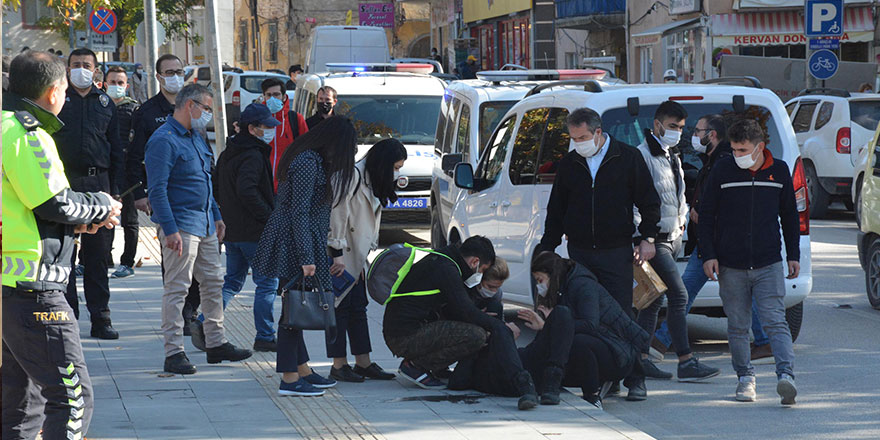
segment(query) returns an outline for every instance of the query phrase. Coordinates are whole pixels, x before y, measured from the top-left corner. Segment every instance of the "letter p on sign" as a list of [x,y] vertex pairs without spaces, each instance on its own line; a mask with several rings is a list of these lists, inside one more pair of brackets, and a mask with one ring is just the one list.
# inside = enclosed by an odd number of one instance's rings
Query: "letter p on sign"
[[805,0],[805,33],[807,37],[839,36],[843,34],[843,0]]
[[811,30],[813,32],[822,32],[823,22],[831,20],[836,14],[836,8],[830,4],[823,4],[813,4]]

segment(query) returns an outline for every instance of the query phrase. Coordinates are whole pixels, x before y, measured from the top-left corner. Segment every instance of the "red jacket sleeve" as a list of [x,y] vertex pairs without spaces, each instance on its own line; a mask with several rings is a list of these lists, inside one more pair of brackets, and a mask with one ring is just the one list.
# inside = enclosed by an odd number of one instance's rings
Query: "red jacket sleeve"
[[300,136],[308,131],[308,127],[306,123],[305,119],[302,114],[298,113],[297,112],[298,120],[298,131]]

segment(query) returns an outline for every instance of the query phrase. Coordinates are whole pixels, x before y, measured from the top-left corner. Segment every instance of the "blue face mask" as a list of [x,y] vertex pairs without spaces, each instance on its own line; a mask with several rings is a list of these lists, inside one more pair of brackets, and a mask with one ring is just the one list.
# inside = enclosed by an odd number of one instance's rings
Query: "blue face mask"
[[266,100],[266,104],[271,113],[274,114],[280,111],[283,107],[283,101],[275,97],[272,97]]

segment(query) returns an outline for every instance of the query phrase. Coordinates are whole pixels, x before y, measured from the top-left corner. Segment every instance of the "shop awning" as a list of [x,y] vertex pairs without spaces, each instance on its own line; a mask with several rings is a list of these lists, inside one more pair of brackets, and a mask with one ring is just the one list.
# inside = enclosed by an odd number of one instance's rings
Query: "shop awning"
[[700,17],[699,17],[671,22],[630,35],[636,45],[648,45],[658,42],[661,37],[670,33],[698,26],[700,21]]
[[[804,19],[801,11],[774,11],[768,12],[725,14],[711,15],[711,34],[714,38],[714,47],[733,46],[751,46],[805,44],[807,40],[804,34]],[[873,41],[874,24],[872,11],[870,7],[849,7],[844,10],[844,35],[840,40],[844,42],[858,42]]]

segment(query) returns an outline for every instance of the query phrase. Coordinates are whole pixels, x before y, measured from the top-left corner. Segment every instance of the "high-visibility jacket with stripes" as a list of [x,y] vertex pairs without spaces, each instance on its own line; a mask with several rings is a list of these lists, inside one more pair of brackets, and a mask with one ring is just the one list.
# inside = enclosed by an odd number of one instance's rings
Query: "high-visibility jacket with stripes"
[[4,108],[2,114],[2,197],[4,228],[2,239],[2,285],[32,291],[65,290],[69,279],[74,245],[74,229],[76,225],[100,222],[106,219],[110,210],[110,198],[98,193],[80,193],[70,190],[63,166],[50,133],[55,131],[63,125],[56,117],[33,102],[4,92]]

